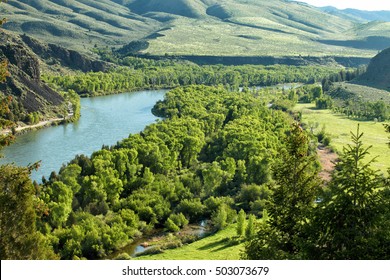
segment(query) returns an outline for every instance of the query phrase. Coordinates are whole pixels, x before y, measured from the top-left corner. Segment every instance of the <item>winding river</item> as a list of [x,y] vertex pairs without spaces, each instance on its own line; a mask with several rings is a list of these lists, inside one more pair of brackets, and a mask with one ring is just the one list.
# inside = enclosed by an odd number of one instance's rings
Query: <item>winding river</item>
[[48,177],[52,171],[58,172],[62,165],[73,159],[76,155],[81,154],[89,156],[93,152],[98,150],[104,145],[113,145],[122,139],[128,137],[130,133],[137,133],[143,130],[145,126],[152,123],[157,119],[151,112],[152,107],[158,100],[162,100],[167,90],[149,90],[98,97],[94,97],[81,99],[81,118],[77,122],[64,125],[56,126],[51,127],[29,132],[23,135],[18,136],[15,142],[10,147],[5,147],[2,151],[4,158],[0,158],[0,164],[9,163],[14,163],[20,166],[26,166],[31,163],[41,161],[41,167],[31,175],[32,179],[40,182],[43,176]]

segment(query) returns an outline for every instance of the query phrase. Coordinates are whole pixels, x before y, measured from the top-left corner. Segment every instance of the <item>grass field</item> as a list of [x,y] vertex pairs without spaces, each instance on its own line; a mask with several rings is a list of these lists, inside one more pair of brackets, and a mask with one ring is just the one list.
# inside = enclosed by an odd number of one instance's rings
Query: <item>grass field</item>
[[211,236],[206,237],[191,244],[175,249],[167,250],[163,253],[155,255],[144,256],[136,258],[138,260],[236,260],[240,259],[240,254],[244,247],[244,243],[235,244],[236,228],[236,224],[233,224]]
[[317,110],[314,108],[314,104],[297,104],[295,108],[296,111],[302,111],[303,122],[307,124],[310,122],[319,124],[318,129],[321,129],[323,125],[325,125],[325,129],[331,136],[331,145],[337,153],[342,152],[342,148],[351,142],[350,133],[351,131],[356,132],[357,126],[360,123],[360,131],[364,133],[363,140],[363,144],[366,146],[372,145],[368,159],[375,157],[377,157],[376,161],[372,165],[373,169],[378,169],[386,174],[388,168],[390,168],[390,149],[387,145],[389,135],[385,131],[382,123],[370,121],[360,121],[348,119],[345,115],[337,114],[332,113],[330,110]]

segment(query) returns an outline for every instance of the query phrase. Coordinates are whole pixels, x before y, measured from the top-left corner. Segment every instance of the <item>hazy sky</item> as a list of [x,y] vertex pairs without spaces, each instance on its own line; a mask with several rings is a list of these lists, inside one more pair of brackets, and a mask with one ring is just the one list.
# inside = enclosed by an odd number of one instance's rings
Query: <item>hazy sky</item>
[[321,7],[324,6],[333,6],[339,8],[339,9],[352,8],[363,10],[390,10],[390,0],[297,0],[299,1],[308,3],[312,5]]

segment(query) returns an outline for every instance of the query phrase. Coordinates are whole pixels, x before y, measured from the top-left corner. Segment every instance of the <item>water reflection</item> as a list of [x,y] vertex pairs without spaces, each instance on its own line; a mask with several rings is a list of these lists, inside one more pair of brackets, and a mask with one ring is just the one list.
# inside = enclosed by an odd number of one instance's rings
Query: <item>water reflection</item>
[[42,160],[41,168],[32,174],[32,179],[40,182],[43,176],[48,177],[52,171],[58,171],[62,165],[70,161],[78,154],[84,154],[89,156],[93,152],[100,149],[104,145],[114,145],[120,140],[129,136],[130,133],[137,133],[143,130],[145,126],[155,121],[156,117],[151,113],[151,109],[157,101],[163,99],[166,90],[157,90],[153,91],[143,91],[98,97],[86,98],[81,100],[81,117],[78,122],[64,125],[51,127],[31,132],[18,136],[14,144],[3,149],[2,152],[5,158],[0,159],[0,164],[9,163],[14,163],[18,165],[23,166]]

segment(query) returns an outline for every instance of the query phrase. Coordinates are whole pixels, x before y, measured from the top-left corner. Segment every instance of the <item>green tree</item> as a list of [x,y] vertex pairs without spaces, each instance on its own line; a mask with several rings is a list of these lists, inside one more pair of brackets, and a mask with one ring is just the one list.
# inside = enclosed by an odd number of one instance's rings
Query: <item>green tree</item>
[[308,214],[313,208],[315,199],[320,189],[320,182],[318,176],[318,169],[312,164],[316,162],[316,155],[310,154],[309,149],[309,137],[296,122],[292,127],[291,133],[286,139],[287,145],[286,149],[281,151],[273,168],[274,173],[273,177],[277,185],[274,189],[272,198],[272,202],[269,208],[270,222],[271,226],[290,236],[290,241],[283,245],[287,251],[292,253],[297,250],[293,237],[300,234],[302,227],[306,222],[306,218]]
[[36,224],[37,218],[36,209],[41,206],[35,195],[35,189],[29,177],[31,169],[24,167],[18,167],[11,165],[2,165],[0,168],[0,232],[1,236],[0,241],[0,257],[2,260],[9,259],[55,259],[57,258],[52,249],[49,242],[41,233],[36,230]]
[[237,225],[236,229],[237,235],[241,237],[242,236],[245,234],[246,224],[246,214],[244,210],[242,208],[239,212],[237,220]]
[[252,214],[250,214],[248,218],[248,224],[245,231],[245,235],[247,239],[248,239],[252,238],[255,234],[256,233],[255,228],[256,217]]
[[218,210],[213,213],[211,219],[215,229],[218,230],[220,230],[226,227],[228,223],[227,222],[228,214],[226,209],[226,205],[222,204],[218,209]]
[[372,170],[370,166],[374,159],[368,161],[364,160],[369,154],[370,147],[364,147],[362,141],[363,134],[359,130],[359,125],[356,133],[351,133],[352,144],[348,144],[344,149],[337,164],[331,181],[322,196],[321,201],[316,209],[313,227],[315,232],[312,243],[316,245],[310,253],[313,257],[323,259],[388,259],[390,255],[390,231],[389,222],[386,216],[389,212],[390,206],[388,198],[385,194],[389,190],[385,186],[385,181],[378,171]]
[[269,212],[269,218],[246,247],[246,254],[245,258],[254,259],[293,258],[300,258],[307,236],[304,230],[308,221],[307,217],[314,207],[314,203],[316,196],[319,192],[320,182],[317,175],[318,171],[313,165],[316,161],[315,155],[311,155],[309,151],[309,138],[297,123],[293,123],[290,134],[285,138],[286,148],[280,151],[278,158],[273,167],[273,177],[276,183],[268,210]]

